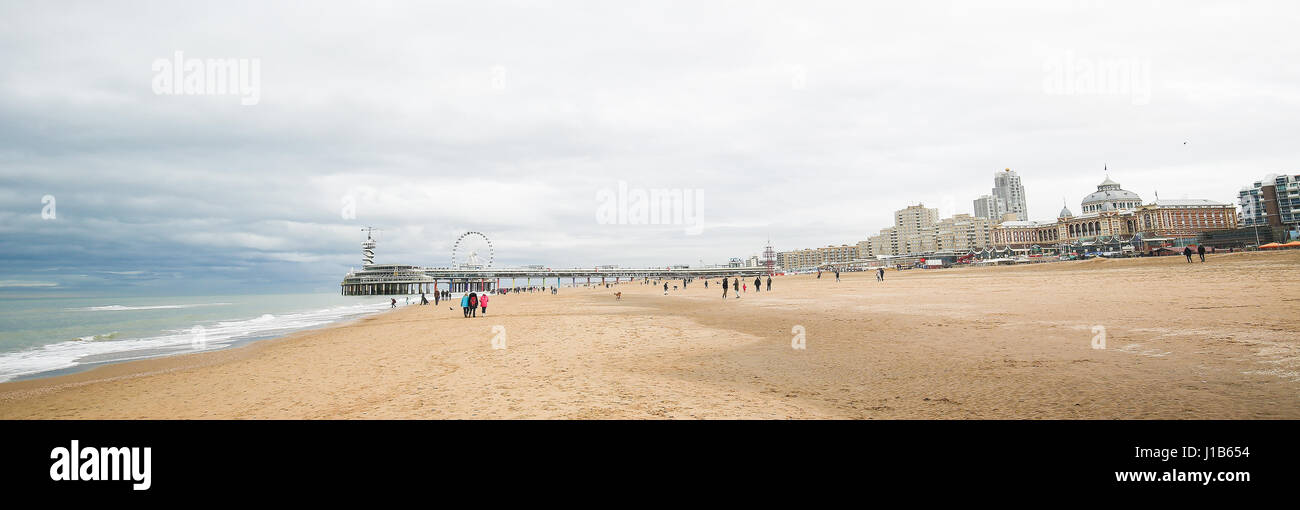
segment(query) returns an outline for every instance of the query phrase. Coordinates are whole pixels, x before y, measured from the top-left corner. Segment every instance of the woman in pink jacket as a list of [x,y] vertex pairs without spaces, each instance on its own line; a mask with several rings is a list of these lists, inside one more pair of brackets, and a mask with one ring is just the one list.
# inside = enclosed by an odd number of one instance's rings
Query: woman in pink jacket
[[489,299],[488,295],[486,293],[479,297],[479,304],[481,308],[482,313],[486,314],[486,311]]

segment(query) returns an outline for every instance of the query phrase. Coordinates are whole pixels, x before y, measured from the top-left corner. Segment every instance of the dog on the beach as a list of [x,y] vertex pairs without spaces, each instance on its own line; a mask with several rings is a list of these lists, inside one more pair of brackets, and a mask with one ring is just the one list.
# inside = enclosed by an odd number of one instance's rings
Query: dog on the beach
[[621,300],[621,297],[622,293],[620,292],[615,292],[616,300]]

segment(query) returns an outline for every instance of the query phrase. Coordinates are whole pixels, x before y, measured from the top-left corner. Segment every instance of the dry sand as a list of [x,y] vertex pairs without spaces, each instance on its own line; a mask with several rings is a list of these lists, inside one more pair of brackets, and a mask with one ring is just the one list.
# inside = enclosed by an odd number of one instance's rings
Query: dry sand
[[[0,419],[121,418],[565,418],[1144,419],[1148,418],[1225,419],[1300,418],[1300,251],[1215,256],[1206,264],[1187,264],[1181,257],[1055,263],[1030,266],[887,272],[887,282],[877,283],[872,273],[846,273],[838,284],[831,275],[774,278],[774,290],[722,301],[718,285],[697,283],[663,297],[662,288],[625,283],[613,289],[562,289],[560,294],[494,296],[487,316],[465,320],[458,309],[412,306],[347,324],[229,350],[118,364],[67,376],[0,384]],[[806,330],[806,350],[791,349],[794,326]],[[1095,326],[1106,328],[1106,350],[1092,349]],[[495,325],[505,326],[506,349],[492,349]]]

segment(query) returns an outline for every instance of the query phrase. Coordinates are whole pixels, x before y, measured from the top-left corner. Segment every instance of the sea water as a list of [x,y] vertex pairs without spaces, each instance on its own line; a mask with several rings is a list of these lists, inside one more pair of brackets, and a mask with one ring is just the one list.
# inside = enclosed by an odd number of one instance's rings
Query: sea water
[[[0,381],[55,375],[84,369],[95,365],[151,357],[219,349],[369,315],[390,308],[389,296],[343,296],[328,294],[285,294],[279,295],[99,298],[0,298]],[[406,305],[406,296],[397,296],[398,306]],[[418,303],[419,295],[410,298],[412,304]]]

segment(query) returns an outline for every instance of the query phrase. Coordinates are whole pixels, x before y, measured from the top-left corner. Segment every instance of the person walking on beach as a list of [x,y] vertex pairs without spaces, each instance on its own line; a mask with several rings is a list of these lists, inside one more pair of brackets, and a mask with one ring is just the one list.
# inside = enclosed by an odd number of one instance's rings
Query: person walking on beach
[[708,288],[708,281],[707,278],[704,282],[704,285],[707,291]]
[[755,282],[756,292],[761,292],[762,288],[762,282],[761,277],[756,277]]
[[420,305],[422,306],[430,304],[429,303],[424,293],[421,293],[421,301]]
[[767,279],[767,289],[770,293],[771,289],[772,279],[770,275],[769,275]]
[[1188,263],[1192,263],[1193,262],[1192,257],[1192,253],[1193,253],[1190,247],[1190,246],[1184,248],[1183,254],[1184,254],[1186,258]]
[[441,291],[433,293],[435,297],[434,302],[434,306],[438,306],[440,300],[440,296],[442,293]]
[[484,295],[479,298],[479,304],[482,312],[486,315],[486,311],[489,300],[489,296],[485,293]]
[[722,279],[723,295],[724,301],[727,297],[729,285],[728,284],[728,278],[724,277],[723,281]]
[[733,292],[736,299],[740,299],[740,280],[741,279],[737,278],[733,280]]
[[471,292],[469,295],[468,302],[470,317],[476,317],[476,313],[479,302],[479,299],[476,293]]
[[666,281],[663,285],[664,292],[664,296],[668,294],[668,284]]
[[877,276],[879,281],[883,282],[885,279],[885,270],[883,266],[879,268],[878,269],[878,274]]
[[[395,308],[396,306],[396,302],[395,298],[391,298],[391,308]],[[1189,262],[1190,260],[1190,254],[1189,256]]]
[[1205,262],[1206,250],[1203,245],[1198,245],[1197,253],[1199,254],[1200,262],[1203,263]]
[[837,268],[834,272],[835,277],[835,281],[838,282],[840,281],[840,272]]
[[461,304],[463,310],[463,314],[465,318],[469,318],[469,294],[462,295]]
[[747,293],[747,290],[748,286],[746,282],[743,286],[743,291]]

